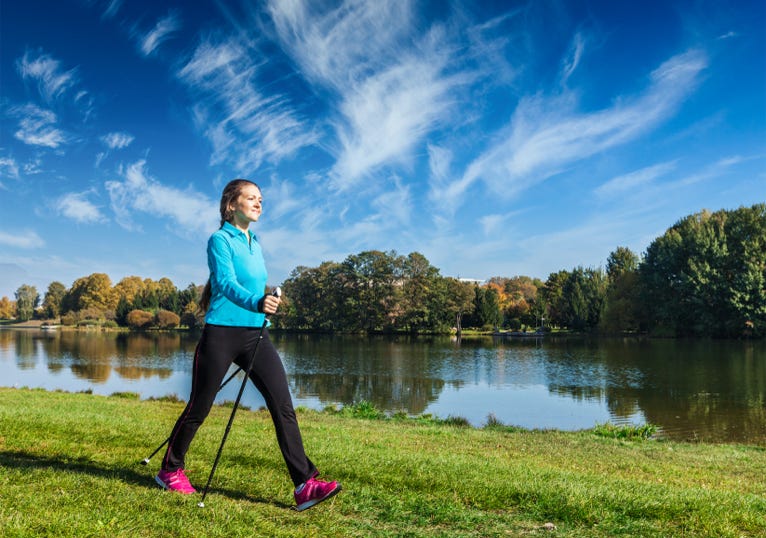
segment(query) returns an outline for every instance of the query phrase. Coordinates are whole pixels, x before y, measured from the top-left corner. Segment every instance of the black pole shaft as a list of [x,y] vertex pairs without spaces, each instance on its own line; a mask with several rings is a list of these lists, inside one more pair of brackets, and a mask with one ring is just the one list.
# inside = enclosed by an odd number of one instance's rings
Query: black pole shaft
[[[169,443],[171,436],[168,436],[150,455],[140,462],[143,465],[148,465],[152,457],[153,457]],[[218,391],[219,392],[243,369],[239,367],[219,386]]]
[[229,433],[244,390],[254,363],[258,346],[263,336],[263,332],[268,322],[264,317],[264,322],[260,328],[257,341],[256,341],[250,361],[238,394],[233,407],[219,448],[202,495],[202,499],[197,506],[203,507],[206,496],[220,458],[224,445]]

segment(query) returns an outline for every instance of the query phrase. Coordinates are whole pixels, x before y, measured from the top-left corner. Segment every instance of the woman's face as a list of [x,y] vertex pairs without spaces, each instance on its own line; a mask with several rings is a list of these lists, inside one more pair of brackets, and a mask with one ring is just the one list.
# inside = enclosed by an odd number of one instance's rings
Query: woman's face
[[262,196],[258,187],[252,184],[246,184],[241,189],[238,197],[231,207],[234,213],[234,225],[240,225],[247,226],[250,222],[254,222],[258,220],[262,212]]

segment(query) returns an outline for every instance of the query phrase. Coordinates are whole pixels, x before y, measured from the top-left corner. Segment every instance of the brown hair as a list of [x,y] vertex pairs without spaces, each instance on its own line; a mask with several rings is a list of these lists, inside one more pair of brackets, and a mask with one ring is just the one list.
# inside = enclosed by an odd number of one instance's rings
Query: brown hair
[[[260,190],[260,188],[255,182],[245,179],[238,178],[230,181],[224,188],[221,196],[220,205],[220,214],[221,218],[220,223],[221,228],[225,222],[231,222],[234,216],[234,212],[230,207],[237,199],[240,195],[243,188],[247,185],[252,185]],[[208,279],[199,300],[199,306],[202,312],[206,312],[209,306],[212,293],[210,279]]]

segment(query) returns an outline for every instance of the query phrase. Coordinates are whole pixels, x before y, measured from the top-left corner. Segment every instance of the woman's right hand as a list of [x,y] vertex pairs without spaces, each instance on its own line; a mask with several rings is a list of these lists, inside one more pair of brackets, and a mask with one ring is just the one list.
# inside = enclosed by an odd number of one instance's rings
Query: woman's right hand
[[264,297],[263,302],[263,312],[268,315],[276,313],[281,301],[280,297],[269,294]]

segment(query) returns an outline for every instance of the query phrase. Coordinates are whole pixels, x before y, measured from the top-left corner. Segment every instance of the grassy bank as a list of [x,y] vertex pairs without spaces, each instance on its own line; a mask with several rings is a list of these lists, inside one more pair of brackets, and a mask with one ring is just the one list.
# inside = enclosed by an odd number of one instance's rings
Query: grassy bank
[[[766,450],[762,447],[693,444],[608,438],[591,432],[570,433],[515,431],[497,425],[482,429],[411,419],[372,419],[300,410],[299,417],[309,455],[325,474],[342,482],[345,490],[331,501],[302,514],[292,510],[291,486],[274,438],[270,419],[265,411],[239,411],[203,509],[196,506],[200,496],[180,496],[160,490],[151,479],[159,464],[159,454],[145,467],[137,464],[161,442],[183,407],[183,403],[20,389],[0,389],[0,535],[5,536],[454,536],[763,536],[766,522]],[[199,489],[204,485],[231,409],[216,406],[192,446],[187,463],[188,474]]]

